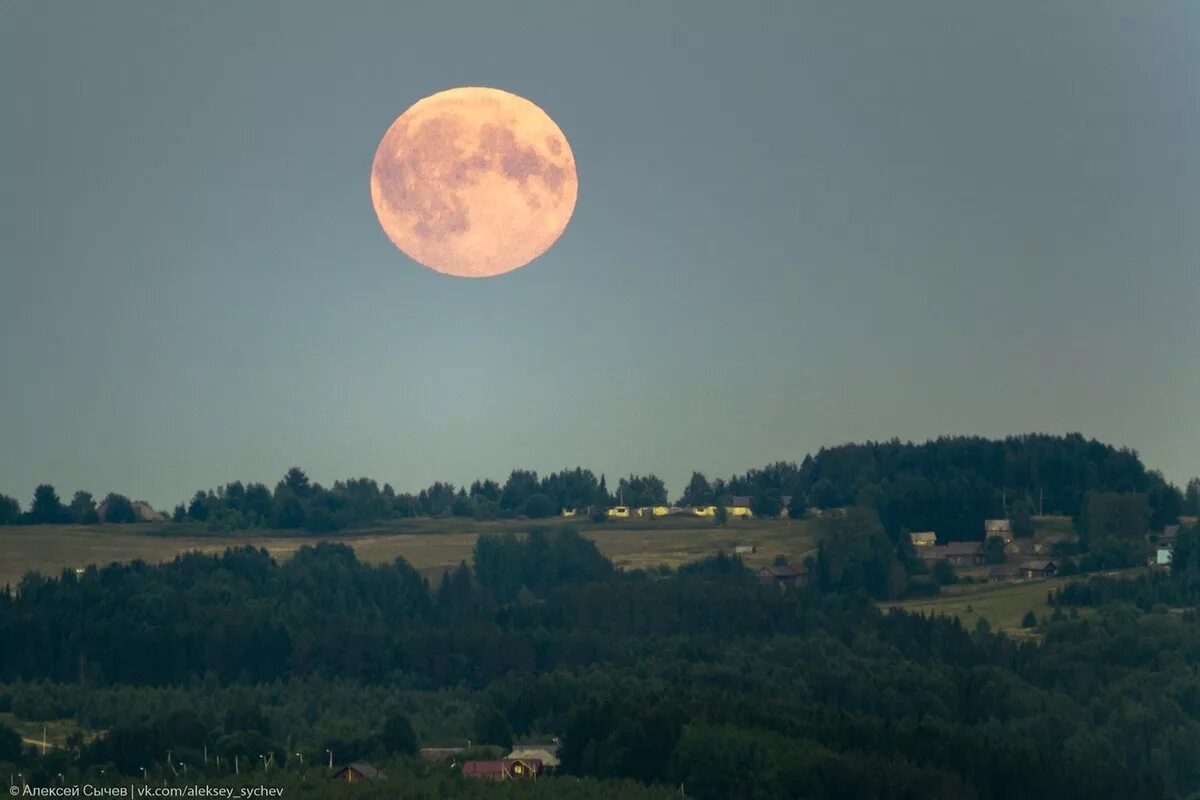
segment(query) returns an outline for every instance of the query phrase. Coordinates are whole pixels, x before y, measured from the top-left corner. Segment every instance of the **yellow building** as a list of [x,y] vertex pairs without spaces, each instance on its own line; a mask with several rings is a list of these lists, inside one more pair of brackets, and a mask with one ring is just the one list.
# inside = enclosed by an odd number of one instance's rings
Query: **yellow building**
[[909,534],[911,542],[914,547],[928,547],[937,545],[936,532],[914,532]]
[[696,516],[707,517],[715,517],[717,513],[716,506],[702,506],[698,507],[694,507],[693,512]]
[[562,511],[562,516],[567,518],[574,517],[578,514],[576,509],[568,509],[564,508]]
[[753,514],[750,508],[750,498],[747,496],[733,496],[730,505],[727,509],[729,516],[749,519],[753,518]]
[[645,518],[650,517],[666,517],[669,513],[669,506],[651,506],[649,507],[643,507],[638,509],[638,516]]
[[625,506],[614,506],[614,507],[607,509],[606,515],[611,518],[628,518],[630,515],[630,509]]

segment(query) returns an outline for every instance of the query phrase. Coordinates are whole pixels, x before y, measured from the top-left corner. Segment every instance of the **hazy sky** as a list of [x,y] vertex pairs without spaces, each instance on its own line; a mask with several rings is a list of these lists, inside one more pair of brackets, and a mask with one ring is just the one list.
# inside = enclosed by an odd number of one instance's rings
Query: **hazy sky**
[[[0,490],[28,504],[35,483],[127,493],[163,508],[230,479],[274,481],[295,463],[323,482],[364,474],[411,491],[432,483],[583,464],[608,474],[656,471],[676,496],[692,468],[721,476],[853,439],[1076,431],[1134,449],[1177,483],[1200,471],[1200,150],[1200,2],[722,2],[257,2],[3,0],[0,24]],[[390,244],[371,211],[368,178],[375,147],[393,119],[419,98],[455,85],[492,85],[532,99],[554,118],[573,146],[581,184],[574,218],[558,245],[525,269],[491,280],[450,279],[415,265]]]

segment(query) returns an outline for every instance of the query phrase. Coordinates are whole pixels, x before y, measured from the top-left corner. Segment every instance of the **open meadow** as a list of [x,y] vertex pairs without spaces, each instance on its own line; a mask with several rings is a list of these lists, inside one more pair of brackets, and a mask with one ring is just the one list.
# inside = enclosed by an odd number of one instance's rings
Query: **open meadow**
[[322,535],[264,531],[215,534],[198,525],[152,523],[133,525],[67,526],[15,526],[0,530],[0,583],[16,586],[28,570],[55,577],[64,570],[141,559],[149,563],[165,562],[184,552],[219,553],[230,547],[249,545],[266,549],[274,558],[287,559],[301,547],[325,541],[351,546],[362,561],[382,564],[401,556],[432,579],[464,560],[470,562],[476,540],[480,534],[519,533],[568,525],[595,541],[599,550],[622,570],[666,565],[674,567],[744,545],[756,546],[757,551],[742,557],[753,568],[768,564],[779,554],[798,561],[817,548],[810,522],[781,520],[729,521],[724,527],[697,517],[675,517],[651,521],[615,521],[603,523],[559,519],[479,522],[467,519],[405,520],[384,527]]

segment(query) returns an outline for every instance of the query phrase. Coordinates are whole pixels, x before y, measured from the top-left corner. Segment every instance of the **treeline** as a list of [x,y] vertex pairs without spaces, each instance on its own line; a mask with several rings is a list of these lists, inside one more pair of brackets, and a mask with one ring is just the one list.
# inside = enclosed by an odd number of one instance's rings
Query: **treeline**
[[[1142,464],[1137,454],[1073,434],[1065,436],[1032,435],[993,440],[975,437],[946,437],[924,443],[872,442],[823,449],[799,463],[781,462],[725,479],[694,472],[677,500],[683,506],[729,505],[733,497],[747,497],[756,515],[777,516],[786,506],[793,518],[803,516],[809,508],[863,506],[875,509],[891,539],[903,531],[934,530],[942,541],[981,538],[985,518],[1026,517],[1034,513],[1070,515],[1087,536],[1092,517],[1086,514],[1089,497],[1111,498],[1110,507],[1136,506],[1122,519],[1154,530],[1176,521],[1185,508],[1200,511],[1200,478],[1190,481],[1185,494]],[[260,528],[301,529],[321,533],[406,517],[547,518],[568,509],[593,509],[603,521],[603,509],[619,503],[636,507],[667,504],[667,485],[656,475],[629,475],[610,488],[604,476],[578,466],[542,476],[531,470],[514,470],[503,483],[485,478],[463,487],[440,481],[414,494],[400,493],[367,477],[338,481],[328,488],[310,480],[301,468],[292,468],[273,489],[262,483],[234,481],[212,490],[202,490],[173,510],[172,520],[204,523],[215,531]],[[60,503],[51,486],[39,486],[30,511],[23,514],[17,501],[0,495],[0,524],[95,521],[95,506],[87,492],[78,492],[69,507]],[[110,496],[120,514],[105,513],[105,521],[129,520],[124,497]]]
[[[634,786],[669,788],[697,798],[814,798],[855,797],[1006,798],[1172,797],[1200,789],[1200,679],[1184,654],[1200,651],[1200,630],[1192,620],[1163,615],[1104,615],[1081,629],[1082,620],[1043,623],[1047,645],[1026,644],[948,619],[878,611],[859,582],[877,569],[830,561],[813,587],[786,592],[759,584],[737,559],[718,556],[679,570],[621,573],[597,553],[592,543],[567,530],[479,540],[474,570],[462,565],[432,585],[404,562],[369,567],[340,545],[305,547],[284,564],[248,547],[218,556],[188,555],[162,566],[116,565],[52,579],[28,575],[17,591],[0,594],[0,696],[11,708],[77,715],[104,726],[107,736],[53,756],[57,772],[76,775],[107,771],[138,776],[142,767],[171,782],[164,754],[204,775],[202,756],[273,758],[281,774],[290,774],[336,747],[338,763],[359,757],[392,759],[404,784],[389,783],[391,795],[449,796],[475,790],[450,773],[403,761],[426,714],[443,714],[444,705],[405,701],[414,689],[472,709],[455,711],[475,745],[506,746],[521,736],[559,736],[564,774],[584,778],[590,795],[635,796]],[[334,677],[348,685],[393,687],[391,697],[362,690],[369,709],[344,698],[345,716],[362,716],[352,731],[341,727],[309,688]],[[520,791],[558,797],[570,780]],[[19,759],[50,775],[43,762],[24,752]],[[295,710],[273,713],[272,702]]]
[[98,506],[91,492],[79,490],[75,493],[70,504],[64,504],[51,484],[41,484],[36,488],[29,510],[23,513],[19,503],[13,498],[0,494],[0,525],[73,524],[95,524],[102,521],[113,523],[131,523],[139,520],[139,506],[124,495],[110,492]]

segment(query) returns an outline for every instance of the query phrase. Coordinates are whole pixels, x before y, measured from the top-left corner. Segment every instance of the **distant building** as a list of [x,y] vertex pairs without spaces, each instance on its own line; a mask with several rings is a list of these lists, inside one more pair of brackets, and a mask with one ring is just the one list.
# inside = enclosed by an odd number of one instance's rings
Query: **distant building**
[[606,510],[606,515],[611,518],[629,518],[630,514],[630,509],[625,506],[614,506]]
[[349,783],[356,783],[383,780],[387,777],[381,770],[366,762],[354,762],[338,770],[331,778]]
[[779,516],[782,518],[790,518],[790,513],[789,509],[791,504],[792,499],[792,495],[785,495],[780,498],[782,506]]
[[935,532],[931,531],[925,532],[915,532],[909,534],[910,539],[913,546],[919,548],[936,546],[937,542],[937,537]]
[[1172,563],[1173,549],[1168,547],[1160,546],[1156,548],[1155,559],[1155,564],[1162,566],[1168,566]]
[[1005,545],[1004,552],[1006,555],[1010,555],[1029,558],[1039,554],[1036,544],[1032,541],[1025,539],[1021,540],[1014,540]]
[[1002,565],[993,567],[989,570],[988,577],[988,582],[1003,582],[1023,579],[1024,575],[1018,567]]
[[748,496],[734,496],[730,498],[730,504],[727,509],[729,516],[733,517],[752,518],[753,514],[750,507],[750,502],[751,498]]
[[757,550],[756,546],[752,545],[738,545],[734,547],[734,555],[752,554],[756,552]]
[[945,546],[944,555],[945,559],[955,566],[977,566],[983,564],[985,559],[984,546],[981,542],[951,542]]
[[807,567],[798,565],[787,564],[776,566],[770,566],[760,569],[756,574],[759,581],[764,584],[774,584],[783,589],[807,586],[811,577]]
[[1057,571],[1057,566],[1052,560],[1031,560],[1018,565],[1025,578],[1031,579],[1040,578],[1049,578],[1054,576]]
[[570,509],[564,508],[561,513],[562,517],[568,518],[577,516],[578,512],[577,509]]
[[1012,541],[1013,537],[1012,533],[1010,520],[1006,519],[984,520],[984,527],[985,539],[995,536],[1001,538],[1006,544]]
[[508,758],[488,761],[477,760],[464,762],[462,774],[466,777],[486,779],[498,781],[511,780],[534,780],[544,772],[544,764],[540,759],[532,758]]
[[692,511],[696,516],[707,517],[715,517],[717,513],[717,507],[711,505],[709,506],[701,506],[693,507]]
[[1054,549],[1060,545],[1064,546],[1078,544],[1078,536],[1071,534],[1048,534],[1035,540],[1034,545],[1035,552],[1039,555],[1045,555],[1053,553]]
[[505,757],[510,760],[539,760],[545,770],[551,770],[559,766],[560,762],[557,756],[557,744],[535,744],[515,746],[513,751]]
[[670,507],[663,505],[643,507],[638,509],[638,516],[644,518],[666,517],[670,512]]

